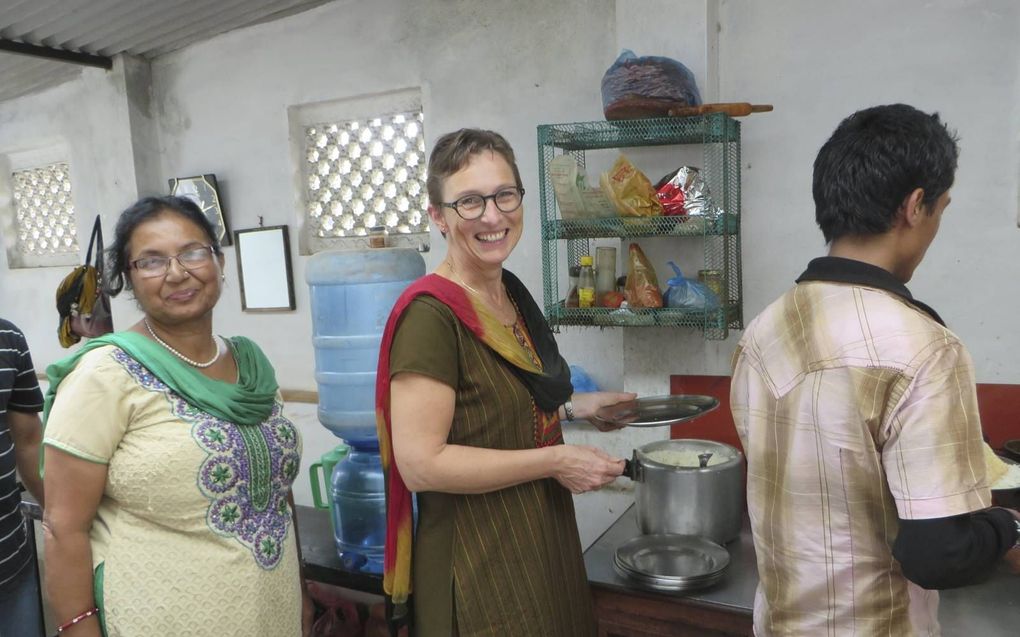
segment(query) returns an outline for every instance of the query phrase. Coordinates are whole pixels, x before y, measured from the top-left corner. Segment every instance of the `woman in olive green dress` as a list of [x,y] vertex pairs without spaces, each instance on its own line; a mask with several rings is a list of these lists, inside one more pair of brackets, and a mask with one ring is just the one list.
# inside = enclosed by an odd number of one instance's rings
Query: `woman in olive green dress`
[[[463,130],[439,138],[430,158],[428,182],[430,216],[447,240],[447,256],[434,273],[413,284],[394,307],[381,350],[377,397],[383,457],[388,479],[388,525],[385,587],[398,607],[413,589],[415,634],[422,636],[591,636],[596,629],[571,495],[600,488],[621,474],[624,463],[593,447],[563,444],[560,420],[590,418],[599,407],[634,397],[625,393],[573,393],[568,368],[536,303],[518,279],[502,266],[521,237],[523,223],[522,186],[512,149],[500,135],[489,131]],[[410,491],[417,494],[417,529],[411,530]]]

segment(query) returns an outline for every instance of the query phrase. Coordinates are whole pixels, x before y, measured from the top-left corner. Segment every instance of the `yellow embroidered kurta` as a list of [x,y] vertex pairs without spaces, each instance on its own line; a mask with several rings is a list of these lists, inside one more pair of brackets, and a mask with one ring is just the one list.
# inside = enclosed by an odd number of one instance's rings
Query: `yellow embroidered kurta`
[[[570,492],[553,479],[544,479],[484,494],[417,493],[418,518],[413,557],[413,592],[417,637],[482,636],[549,637],[590,636],[595,634],[594,616]],[[411,303],[399,327],[391,349],[391,375],[413,371],[436,379],[456,389],[456,404],[449,440],[451,444],[500,449],[527,449],[563,442],[558,420],[536,410],[529,392],[501,359],[456,319],[451,310],[433,297],[422,296]]]
[[146,637],[150,635],[285,636],[300,635],[299,569],[290,509],[286,497],[300,465],[300,440],[294,425],[282,415],[282,402],[277,402],[269,418],[258,426],[239,426],[207,414],[186,402],[120,349],[107,345],[86,354],[61,384],[46,426],[43,442],[78,457],[108,465],[107,484],[90,534],[93,565],[98,571],[96,596],[103,609],[107,637]]

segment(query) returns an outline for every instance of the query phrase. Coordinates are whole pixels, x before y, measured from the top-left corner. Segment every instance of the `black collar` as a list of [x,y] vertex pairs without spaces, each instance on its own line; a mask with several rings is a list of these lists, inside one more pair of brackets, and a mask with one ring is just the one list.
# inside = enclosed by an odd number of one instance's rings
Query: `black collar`
[[854,284],[883,290],[904,298],[908,302],[925,312],[941,325],[945,326],[944,322],[935,310],[924,303],[915,299],[907,287],[886,270],[877,266],[848,258],[827,256],[816,258],[810,261],[806,270],[796,279],[796,283],[816,281]]

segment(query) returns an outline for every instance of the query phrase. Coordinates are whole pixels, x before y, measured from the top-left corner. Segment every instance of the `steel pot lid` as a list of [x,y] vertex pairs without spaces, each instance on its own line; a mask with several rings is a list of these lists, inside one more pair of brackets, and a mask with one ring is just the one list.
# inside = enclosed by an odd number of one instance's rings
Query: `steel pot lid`
[[639,398],[614,404],[600,408],[595,415],[596,419],[618,426],[647,427],[669,426],[690,421],[719,407],[719,401],[715,397],[702,395],[675,394],[670,395]]

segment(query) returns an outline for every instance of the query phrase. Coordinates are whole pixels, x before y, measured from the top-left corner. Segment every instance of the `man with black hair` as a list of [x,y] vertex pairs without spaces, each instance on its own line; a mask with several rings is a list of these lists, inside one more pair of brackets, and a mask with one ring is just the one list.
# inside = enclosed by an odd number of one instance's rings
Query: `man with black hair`
[[959,155],[956,140],[937,116],[900,104],[863,109],[844,120],[821,149],[815,161],[813,187],[817,221],[829,246],[828,256],[813,259],[795,286],[750,322],[735,354],[730,406],[748,459],[748,501],[760,578],[754,609],[755,635],[938,635],[937,590],[966,585],[985,575],[1004,557],[1014,570],[1020,569],[1020,512],[990,507],[972,361],[966,349],[933,309],[913,298],[906,286],[936,235],[949,199]]
[[39,504],[43,504],[43,487],[39,472],[39,447],[42,436],[42,426],[38,413],[42,410],[43,400],[25,337],[17,327],[0,318],[0,636],[38,637],[43,633],[39,603],[39,588],[33,564],[35,558],[27,534],[31,532],[20,510],[21,495],[18,475]]

